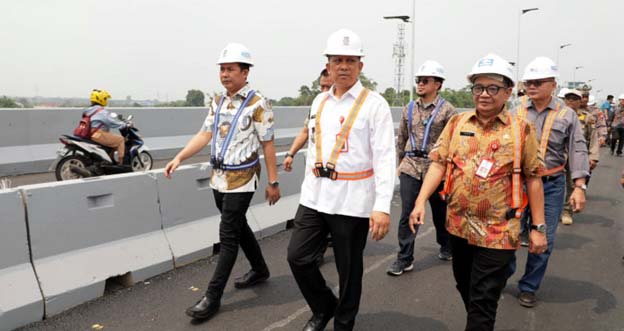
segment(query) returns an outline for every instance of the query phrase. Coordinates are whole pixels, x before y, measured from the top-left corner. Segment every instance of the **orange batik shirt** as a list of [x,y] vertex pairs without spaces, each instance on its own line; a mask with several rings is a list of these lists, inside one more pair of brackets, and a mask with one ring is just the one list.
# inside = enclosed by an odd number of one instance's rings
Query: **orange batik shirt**
[[[450,190],[448,200],[446,228],[450,234],[466,239],[471,245],[496,249],[517,249],[519,244],[520,222],[518,218],[505,219],[512,202],[512,178],[514,151],[515,147],[511,122],[512,118],[506,106],[496,117],[484,126],[478,122],[475,111],[464,112],[451,118],[429,155],[431,160],[446,166],[447,160],[452,160],[454,165],[452,169]],[[523,180],[527,177],[538,177],[544,162],[539,158],[537,138],[534,129],[523,120],[516,118],[520,132],[521,173]],[[491,169],[484,178],[475,175],[483,159],[494,162]],[[459,128],[460,120],[464,116],[468,117]],[[453,130],[459,130],[458,134]]]

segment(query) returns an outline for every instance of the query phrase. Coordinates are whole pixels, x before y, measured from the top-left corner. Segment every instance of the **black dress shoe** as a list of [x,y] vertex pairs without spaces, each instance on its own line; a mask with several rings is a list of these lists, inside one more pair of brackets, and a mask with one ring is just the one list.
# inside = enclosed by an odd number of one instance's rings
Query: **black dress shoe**
[[239,289],[247,288],[255,285],[266,280],[270,277],[270,273],[268,271],[265,273],[259,273],[253,270],[251,270],[243,276],[236,279],[234,286]]
[[326,326],[333,316],[333,314],[314,314],[311,319],[307,322],[303,329],[303,331],[320,331],[325,330]]
[[204,320],[209,319],[215,315],[218,311],[220,307],[220,303],[218,302],[211,301],[204,295],[194,306],[190,307],[186,310],[186,314],[190,317],[197,319],[200,319]]

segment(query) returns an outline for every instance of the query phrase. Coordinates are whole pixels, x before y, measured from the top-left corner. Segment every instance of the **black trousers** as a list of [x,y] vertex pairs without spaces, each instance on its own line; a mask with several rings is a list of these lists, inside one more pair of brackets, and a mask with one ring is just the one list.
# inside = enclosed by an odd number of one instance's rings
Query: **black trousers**
[[231,193],[223,193],[213,190],[215,201],[217,206],[221,213],[221,220],[219,229],[220,245],[220,249],[217,266],[206,292],[206,296],[213,301],[219,301],[229,278],[237,257],[239,244],[254,271],[262,273],[267,273],[268,269],[257,241],[247,222],[246,213],[254,193],[255,192]]
[[[348,216],[324,214],[313,209],[300,205],[295,216],[293,231],[288,248],[288,262],[295,279],[303,295],[314,314],[334,313],[334,330],[352,330],[354,326],[359,307],[362,288],[363,266],[363,251],[366,244],[369,227],[368,219]],[[316,257],[324,244],[329,232],[332,238],[336,265],[339,276],[339,298],[337,299],[327,285],[315,261]]]
[[[614,153],[614,151],[617,155],[621,155],[622,153],[623,148],[624,144],[624,128],[614,128],[612,129],[611,144],[611,152]],[[616,142],[617,144],[617,151],[616,148]]]
[[[417,234],[412,233],[409,227],[409,217],[414,207],[416,199],[422,187],[423,181],[403,173],[399,175],[400,183],[400,192],[402,203],[402,211],[399,221],[398,234],[398,238],[400,250],[397,255],[397,259],[407,264],[413,263],[414,258],[414,249],[415,239]],[[442,190],[444,183],[442,182],[433,195],[428,199],[431,207],[433,221],[436,231],[436,240],[440,247],[440,251],[451,252],[451,246],[449,243],[449,235],[446,229],[446,202],[442,200],[438,192]],[[418,225],[415,230],[418,231]]]
[[452,256],[453,254],[452,266],[457,288],[463,300],[467,314],[466,331],[494,330],[498,301],[508,279],[508,264],[514,255],[515,251],[511,250],[490,249],[471,245],[465,239],[451,235],[451,240],[453,247]]

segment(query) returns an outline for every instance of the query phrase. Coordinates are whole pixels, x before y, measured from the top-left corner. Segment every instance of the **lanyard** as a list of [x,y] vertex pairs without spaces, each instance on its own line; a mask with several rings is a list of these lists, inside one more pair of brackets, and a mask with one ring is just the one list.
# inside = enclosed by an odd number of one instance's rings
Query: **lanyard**
[[[431,116],[427,121],[424,135],[421,148],[421,151],[426,151],[426,148],[428,141],[430,130],[432,124],[442,106],[445,102],[445,99],[441,98],[436,106]],[[416,140],[412,130],[412,126],[413,112],[415,102],[411,101],[408,106],[408,126],[410,141],[413,151],[416,147]]]
[[[255,91],[251,90],[247,95],[247,96],[240,106],[235,115],[233,119],[229,130],[218,154],[217,160],[222,161],[228,148],[237,126],[237,123],[242,112],[249,102],[255,95]],[[215,117],[213,127],[213,133],[211,151],[211,156],[215,157],[216,147],[216,138],[218,133],[218,129],[220,116],[220,111],[226,97],[223,95],[215,112]]]

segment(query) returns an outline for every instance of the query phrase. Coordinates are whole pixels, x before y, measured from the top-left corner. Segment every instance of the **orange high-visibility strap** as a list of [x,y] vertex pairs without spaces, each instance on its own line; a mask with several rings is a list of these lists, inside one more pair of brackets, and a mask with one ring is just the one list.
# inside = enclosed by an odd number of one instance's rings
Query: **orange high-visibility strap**
[[[335,180],[360,180],[372,177],[374,173],[373,169],[369,169],[364,171],[354,172],[332,172],[330,179]],[[320,177],[320,173],[318,173],[319,169],[317,168],[311,168],[316,177]]]
[[315,176],[320,177],[319,169],[324,167],[332,171],[330,179],[335,180],[358,180],[371,177],[374,173],[372,169],[356,172],[343,172],[339,173],[334,171],[341,150],[344,145],[352,127],[363,105],[365,100],[369,93],[369,89],[362,89],[355,101],[340,132],[332,150],[329,160],[326,165],[323,164],[322,153],[322,144],[321,119],[322,112],[329,95],[323,100],[316,115],[315,122],[315,134],[316,156],[315,168],[313,170]]
[[520,218],[528,203],[528,199],[523,189],[523,183],[521,173],[522,173],[521,160],[523,145],[523,140],[521,136],[521,132],[524,128],[523,122],[522,122],[516,117],[510,114],[509,118],[512,128],[512,132],[514,144],[512,178],[512,202],[511,209],[515,211],[514,214],[515,218]]
[[522,96],[520,100],[521,105],[522,106],[518,109],[517,114],[521,119],[526,119],[528,110],[528,97],[526,96]]
[[[561,109],[561,104],[557,103],[556,109],[550,109],[542,128],[542,134],[540,138],[540,145],[539,150],[541,158],[545,163],[546,159],[546,155],[548,143],[553,125],[556,117],[562,118],[568,110],[565,108]],[[528,112],[528,103],[527,105],[528,98],[523,97],[521,106],[518,110],[518,116],[525,120]],[[540,175],[544,176],[548,176],[557,173],[562,170],[565,166],[565,162],[561,165],[553,168],[543,170]]]
[[453,141],[458,141],[460,133],[462,127],[475,112],[476,111],[471,112],[466,112],[462,114],[457,123],[451,130],[450,135],[451,139],[449,142],[449,147],[448,156],[446,162],[446,177],[444,186],[442,191],[439,193],[442,199],[442,200],[446,201],[451,192],[452,182],[452,174],[454,167],[451,150],[453,147]]
[[[346,120],[342,126],[341,130],[335,143],[329,159],[327,164],[328,168],[334,168],[340,155],[340,151],[343,147],[358,114],[362,107],[365,100],[368,95],[369,91],[368,89],[363,89],[358,96],[353,105],[348,115]],[[322,109],[321,109],[317,115],[317,123],[320,123],[320,117]],[[317,160],[322,160],[322,155],[317,155]],[[320,133],[317,128],[317,137]]]
[[[521,135],[521,131],[524,127],[518,118],[510,114],[509,118],[512,128],[514,151],[512,177],[512,203],[511,208],[514,218],[520,218],[524,210],[528,204],[528,199],[523,189],[521,161],[522,154],[523,142]],[[452,129],[451,136],[451,140],[449,143],[449,155],[446,166],[446,178],[444,187],[440,194],[443,200],[447,200],[450,194],[452,186],[452,174],[454,167],[451,150],[453,146],[453,141],[459,139],[460,131],[462,127],[472,115],[463,114],[462,118],[460,118],[457,125]]]
[[329,94],[323,99],[320,105],[316,115],[315,122],[315,130],[314,134],[315,134],[316,159],[316,163],[322,164],[322,137],[321,132],[320,117],[323,110],[326,102],[329,98]]
[[556,109],[550,110],[545,120],[544,125],[542,129],[542,134],[540,140],[540,153],[543,161],[545,160],[546,150],[547,152],[547,147],[553,124],[554,124],[555,118],[560,107],[558,103]]

